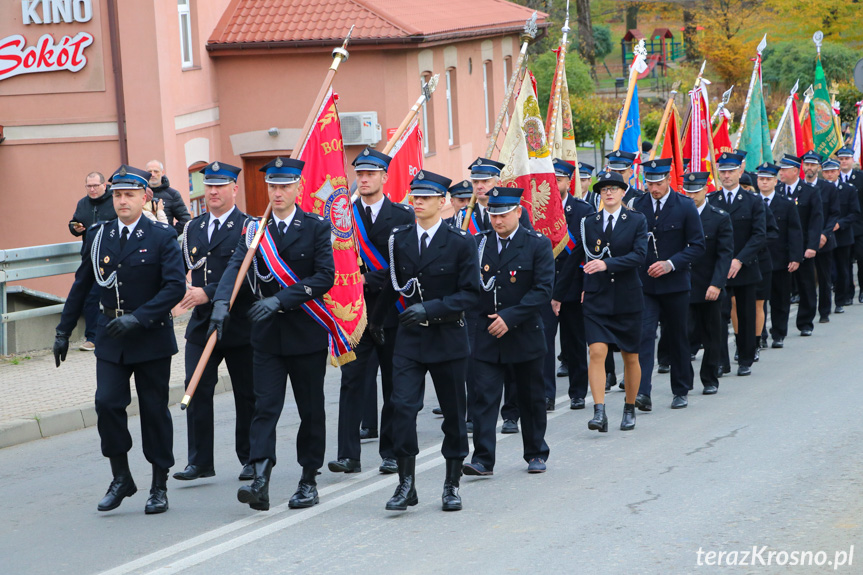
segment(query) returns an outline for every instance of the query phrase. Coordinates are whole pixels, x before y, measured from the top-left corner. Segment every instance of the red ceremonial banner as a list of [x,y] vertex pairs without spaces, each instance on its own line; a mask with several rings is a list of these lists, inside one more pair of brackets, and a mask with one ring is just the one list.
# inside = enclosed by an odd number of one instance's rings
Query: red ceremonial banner
[[[709,138],[710,118],[706,90],[703,84],[698,88],[690,92],[691,100],[691,108],[690,125],[683,148],[684,157],[692,158],[689,167],[690,172],[712,172],[711,168]],[[717,190],[712,175],[707,187],[709,192]]]
[[683,167],[683,153],[680,144],[680,138],[677,120],[677,115],[676,110],[672,110],[668,121],[660,158],[672,158],[670,177],[671,187],[680,193],[685,193],[682,188],[684,168]]
[[714,132],[713,139],[715,155],[718,157],[723,153],[733,153],[734,149],[731,143],[728,125],[728,118],[723,110],[720,114],[720,121]]
[[[353,346],[359,341],[367,322],[357,250],[353,234],[353,216],[345,168],[346,163],[342,136],[336,104],[337,98],[331,88],[319,112],[308,138],[301,149],[299,158],[305,162],[301,181],[300,194],[298,202],[303,210],[317,214],[325,218],[331,226],[335,266],[335,285],[322,299]],[[355,353],[351,352],[333,360],[334,364],[343,364],[355,359]]]
[[423,167],[423,146],[422,142],[423,136],[419,126],[419,120],[415,118],[396,143],[390,153],[392,159],[389,166],[387,182],[383,185],[383,193],[393,202],[399,203],[403,202],[409,192],[411,182]]

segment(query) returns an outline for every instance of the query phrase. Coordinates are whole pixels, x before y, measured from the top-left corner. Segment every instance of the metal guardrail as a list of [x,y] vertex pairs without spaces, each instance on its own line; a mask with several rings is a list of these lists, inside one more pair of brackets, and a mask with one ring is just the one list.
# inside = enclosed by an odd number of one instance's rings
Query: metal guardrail
[[0,250],[0,355],[8,355],[7,324],[14,321],[54,314],[62,311],[63,304],[53,305],[10,313],[7,309],[7,282],[39,278],[75,272],[81,263],[81,252],[82,242],[74,242]]

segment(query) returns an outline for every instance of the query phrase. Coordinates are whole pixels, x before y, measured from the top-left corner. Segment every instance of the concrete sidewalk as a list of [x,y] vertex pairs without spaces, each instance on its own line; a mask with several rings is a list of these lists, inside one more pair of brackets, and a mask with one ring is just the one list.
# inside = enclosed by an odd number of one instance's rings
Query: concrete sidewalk
[[[78,347],[83,341],[70,342],[70,349],[65,362],[56,368],[52,351],[48,349],[0,359],[0,448],[97,425],[94,405],[96,360],[93,352],[78,351]],[[179,403],[184,395],[184,335],[188,318],[188,314],[175,319],[175,330],[179,351],[172,359],[170,389],[170,404]],[[221,364],[216,393],[231,391],[231,385],[225,366]],[[132,401],[127,411],[130,416],[138,414],[138,401],[132,383]]]

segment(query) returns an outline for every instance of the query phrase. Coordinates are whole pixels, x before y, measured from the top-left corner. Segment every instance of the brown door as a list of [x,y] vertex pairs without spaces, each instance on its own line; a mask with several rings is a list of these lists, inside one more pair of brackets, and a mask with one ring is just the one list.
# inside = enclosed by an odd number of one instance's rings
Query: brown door
[[268,196],[267,185],[264,181],[263,174],[258,170],[263,166],[277,157],[275,156],[256,156],[254,157],[243,157],[244,192],[245,196],[245,210],[247,214],[258,217],[262,216],[269,202]]

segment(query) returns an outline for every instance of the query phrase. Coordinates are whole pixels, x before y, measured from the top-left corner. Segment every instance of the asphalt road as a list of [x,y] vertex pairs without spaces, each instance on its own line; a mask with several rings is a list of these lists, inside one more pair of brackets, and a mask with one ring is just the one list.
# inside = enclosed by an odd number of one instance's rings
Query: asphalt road
[[[856,304],[807,339],[791,334],[783,350],[765,350],[750,377],[725,376],[717,396],[701,396],[698,382],[687,409],[671,411],[668,375],[655,375],[654,412],[639,415],[635,432],[618,432],[624,393],[613,390],[607,399],[610,433],[600,434],[586,429],[592,410],[569,411],[564,380],[559,378],[558,410],[550,414],[547,438],[551,451],[547,474],[527,475],[519,435],[499,435],[498,460],[493,478],[462,478],[463,512],[445,513],[439,509],[444,467],[440,452],[440,420],[430,413],[436,402],[430,384],[418,424],[421,453],[417,461],[419,505],[403,513],[385,512],[384,505],[395,487],[396,477],[378,475],[377,441],[363,445],[363,474],[333,474],[324,469],[319,481],[321,504],[307,511],[286,508],[299,476],[294,447],[298,418],[289,397],[279,428],[279,463],[272,475],[270,512],[255,512],[236,501],[238,464],[232,448],[233,419],[230,393],[217,397],[216,477],[187,484],[169,479],[170,512],[148,517],[142,512],[150,479],[149,467],[141,454],[137,416],[129,420],[135,443],[130,457],[139,492],[112,513],[98,513],[95,508],[111,478],[94,428],[0,450],[0,574],[184,573],[206,575],[258,573],[519,573],[540,571],[582,573],[820,573],[863,573],[863,426],[860,421],[862,306]],[[327,377],[328,459],[335,457],[339,372],[331,370]],[[185,465],[185,417],[174,408],[176,469]],[[720,551],[737,566],[711,566]],[[824,564],[791,567],[796,559]]]

